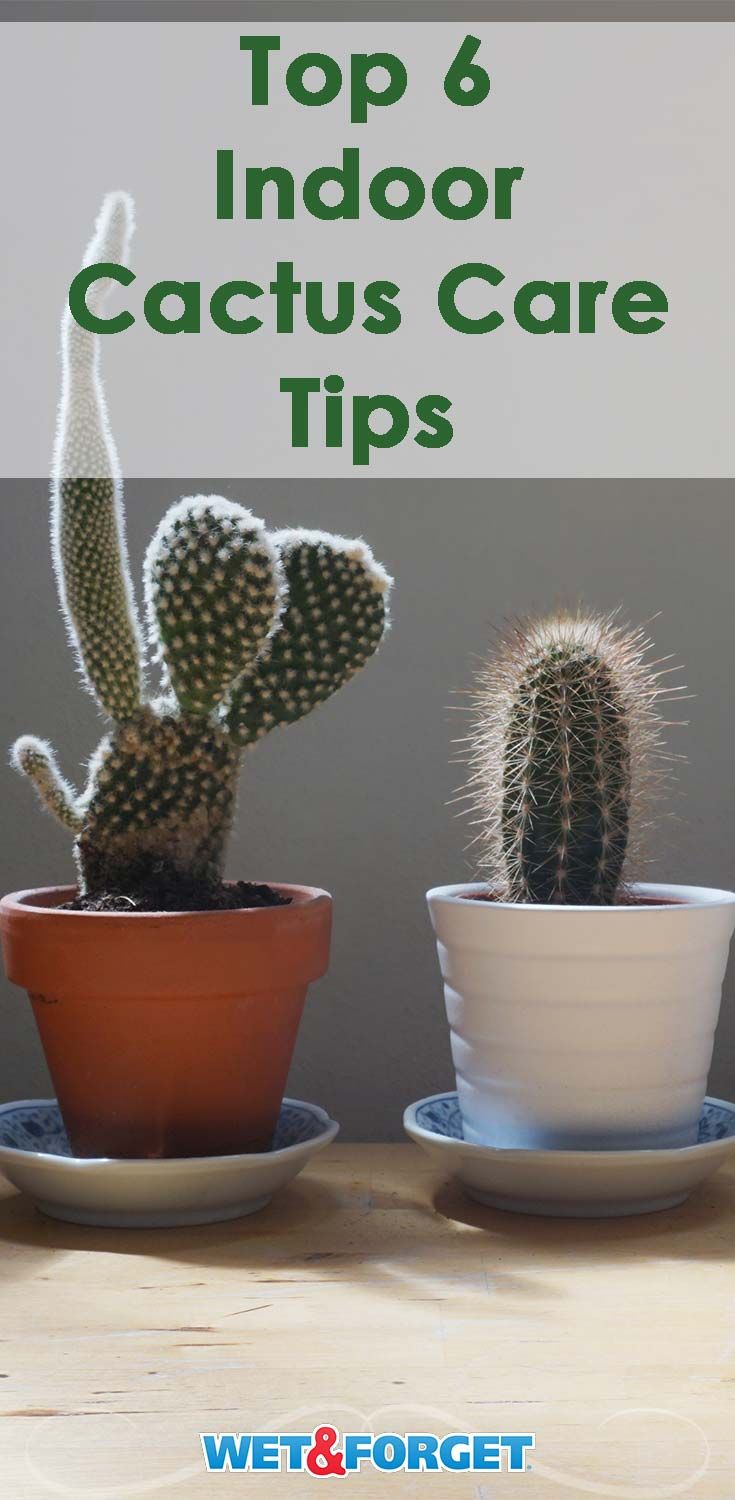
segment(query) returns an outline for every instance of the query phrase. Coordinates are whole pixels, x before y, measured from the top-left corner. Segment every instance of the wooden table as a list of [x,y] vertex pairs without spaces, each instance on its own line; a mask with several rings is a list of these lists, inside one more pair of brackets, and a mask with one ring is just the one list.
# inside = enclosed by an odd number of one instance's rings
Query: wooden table
[[0,1188],[0,1494],[10,1500],[66,1495],[72,1500],[130,1500],[137,1495],[289,1497],[297,1500],[323,1493],[314,1479],[296,1474],[206,1474],[201,1454],[199,1431],[308,1430],[327,1420],[342,1430],[535,1432],[534,1468],[526,1474],[381,1475],[369,1469],[346,1480],[347,1495],[482,1499],[511,1495],[536,1500],[582,1494],[648,1500],[684,1493],[698,1500],[735,1500],[735,1171],[726,1169],[678,1211],[626,1220],[578,1222],[519,1217],[482,1208],[440,1178],[416,1146],[334,1146],[263,1213],[223,1226],[157,1232],[88,1230],[46,1221],[10,1189]]

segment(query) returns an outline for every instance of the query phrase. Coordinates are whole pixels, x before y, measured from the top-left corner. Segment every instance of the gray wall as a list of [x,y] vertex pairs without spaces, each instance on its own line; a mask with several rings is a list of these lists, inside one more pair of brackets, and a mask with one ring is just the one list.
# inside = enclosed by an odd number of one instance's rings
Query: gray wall
[[[159,480],[128,485],[129,533],[136,569],[155,523],[170,500],[196,490],[215,490],[247,503],[276,526],[296,522],[365,535],[397,578],[393,629],[380,656],[357,681],[301,725],[276,733],[247,760],[229,871],[245,877],[302,881],[328,887],[335,895],[335,941],[330,976],[312,990],[289,1087],[292,1093],[323,1102],[342,1122],[347,1138],[397,1138],[404,1103],[451,1084],[451,1071],[440,988],[423,896],[428,885],[466,878],[468,829],[447,804],[462,774],[449,760],[461,718],[448,707],[470,680],[472,655],[483,651],[493,625],[508,615],[579,598],[604,609],[621,603],[636,622],[661,612],[653,627],[659,648],[686,661],[693,727],[671,732],[671,748],[688,753],[676,797],[658,835],[653,869],[660,878],[721,886],[735,884],[733,745],[735,734],[732,582],[735,534],[732,484],[718,481],[475,481],[454,482]],[[4,664],[2,741],[29,730],[52,738],[70,775],[95,744],[99,724],[92,701],[79,689],[56,605],[48,552],[46,484],[0,481],[0,558]],[[4,889],[66,881],[72,869],[68,837],[36,809],[33,793],[8,770],[2,770],[0,886]],[[3,983],[0,1040],[0,1099],[45,1093],[49,1086],[25,996]],[[735,972],[731,972],[711,1081],[713,1092],[735,1097]]]

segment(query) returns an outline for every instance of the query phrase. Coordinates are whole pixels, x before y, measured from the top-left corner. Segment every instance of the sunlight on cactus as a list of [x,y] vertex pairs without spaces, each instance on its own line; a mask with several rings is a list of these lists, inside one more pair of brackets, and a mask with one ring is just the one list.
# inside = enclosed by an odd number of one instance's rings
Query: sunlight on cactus
[[662,685],[661,663],[649,663],[650,643],[642,630],[625,628],[613,617],[560,614],[542,621],[522,621],[502,638],[496,654],[481,670],[474,695],[473,722],[468,741],[472,773],[468,792],[478,830],[479,864],[492,892],[502,899],[521,902],[609,905],[619,896],[627,858],[637,850],[647,803],[667,778],[659,700],[678,691]]
[[178,502],[165,516],[147,551],[144,573],[151,643],[158,650],[181,708],[195,715],[210,713],[261,651],[279,620],[284,603],[283,573],[278,552],[262,523],[242,507],[219,498],[198,496]]
[[[120,471],[107,421],[96,336],[80,329],[67,311],[62,324],[62,390],[52,480],[51,514],[52,544],[61,605],[84,680],[114,726],[92,758],[86,790],[78,795],[62,775],[48,742],[24,735],[12,749],[12,764],[32,780],[45,807],[75,833],[81,892],[88,895],[134,892],[151,877],[216,884],[222,877],[226,839],[232,823],[242,751],[275,726],[296,721],[346,683],[377,649],[387,627],[390,579],[364,542],[312,531],[290,530],[271,534],[242,506],[218,496],[194,496],[175,503],[161,521],[145,556],[144,585],[151,664],[160,668],[162,680],[157,695],[145,690],[143,637],[128,564]],[[106,197],[84,261],[125,261],[133,227],[133,205],[126,193]],[[97,312],[109,287],[96,283]]]

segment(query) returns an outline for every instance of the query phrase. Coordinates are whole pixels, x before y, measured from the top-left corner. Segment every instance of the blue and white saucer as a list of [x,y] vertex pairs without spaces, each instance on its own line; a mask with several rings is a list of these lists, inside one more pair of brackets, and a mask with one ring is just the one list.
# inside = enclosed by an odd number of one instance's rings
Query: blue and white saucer
[[156,1228],[212,1223],[251,1214],[266,1206],[274,1194],[298,1174],[313,1155],[334,1140],[340,1127],[318,1105],[284,1098],[273,1144],[270,1152],[209,1157],[142,1160],[73,1158],[55,1099],[17,1101],[0,1106],[0,1170],[12,1185],[28,1195],[43,1214],[74,1223],[107,1227]]
[[677,1149],[606,1151],[568,1151],[497,1148],[465,1142],[456,1092],[432,1095],[409,1106],[404,1113],[404,1130],[440,1165],[458,1177],[471,1197],[492,1207],[524,1213],[571,1217],[609,1217],[652,1212],[678,1206],[728,1158],[735,1158],[735,1104],[708,1096],[703,1106],[697,1144]]

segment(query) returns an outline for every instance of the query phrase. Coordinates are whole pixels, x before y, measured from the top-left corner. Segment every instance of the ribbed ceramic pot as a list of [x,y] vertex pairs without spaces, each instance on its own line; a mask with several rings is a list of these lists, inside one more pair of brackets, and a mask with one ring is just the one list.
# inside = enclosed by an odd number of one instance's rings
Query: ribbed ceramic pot
[[705,1094],[730,940],[735,926],[735,893],[696,887],[641,884],[633,887],[631,904],[605,907],[512,904],[491,900],[482,885],[452,885],[431,889],[427,898],[437,941],[464,1134],[468,1141],[500,1147],[592,1150],[679,1147],[693,1143]]

